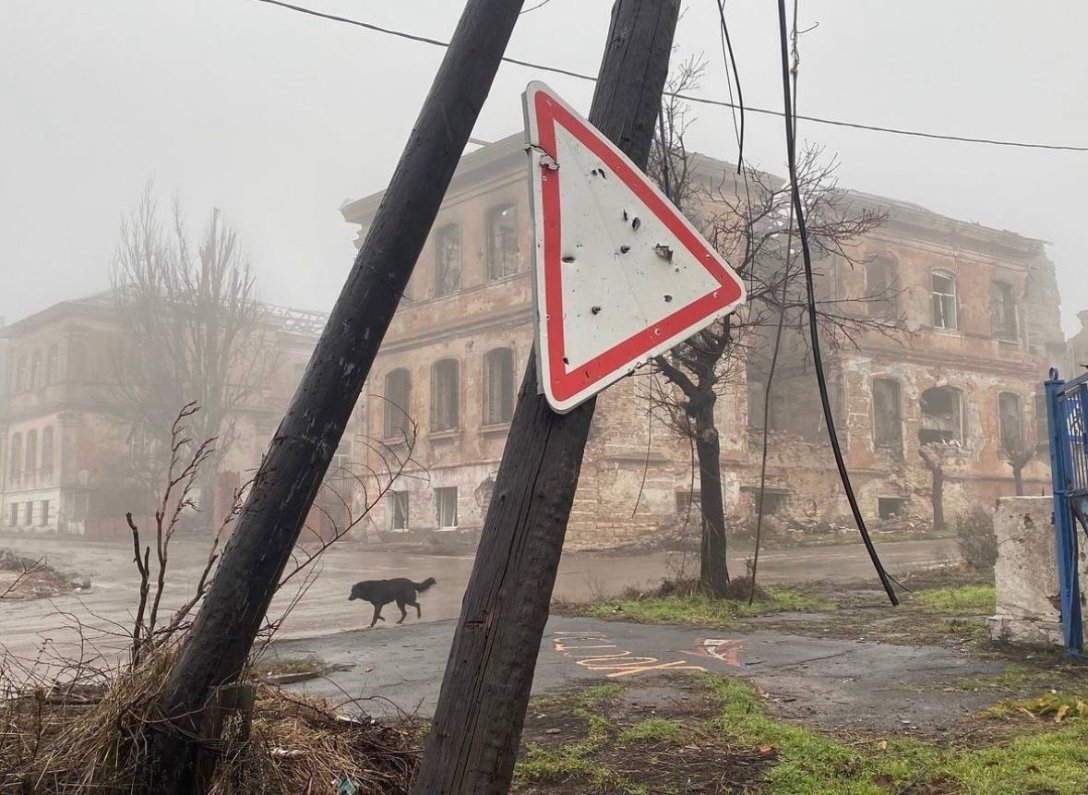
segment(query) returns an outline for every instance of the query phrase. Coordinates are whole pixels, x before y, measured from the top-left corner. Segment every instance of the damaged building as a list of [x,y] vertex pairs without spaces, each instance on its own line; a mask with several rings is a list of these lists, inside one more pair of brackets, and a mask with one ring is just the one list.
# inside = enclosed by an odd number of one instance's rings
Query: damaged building
[[[854,243],[853,267],[832,257],[826,262],[821,291],[871,317],[901,319],[894,331],[864,331],[825,354],[826,375],[838,431],[864,512],[875,518],[932,517],[933,466],[940,469],[945,514],[951,517],[1021,488],[1035,494],[1049,487],[1046,455],[1025,462],[1015,478],[1010,456],[1044,441],[1045,416],[1038,402],[1047,367],[1063,357],[1057,285],[1042,242],[941,216],[919,206],[852,192],[851,201],[887,214],[886,221]],[[395,445],[409,425],[416,429],[413,477],[404,477],[372,516],[372,527],[383,536],[459,531],[471,537],[482,522],[503,450],[518,386],[533,344],[530,225],[526,165],[521,136],[513,136],[464,156],[368,381],[360,410],[370,434]],[[763,426],[771,436],[764,510],[798,526],[849,525],[849,514],[826,439],[811,356],[799,338],[779,363],[769,406],[764,410],[770,340],[747,346],[746,360],[729,374],[716,405],[727,516],[732,529],[746,525],[755,510]],[[634,376],[600,395],[566,539],[571,546],[606,547],[661,538],[689,520],[700,487],[692,472],[692,446],[654,415],[652,377]],[[382,197],[380,193],[344,205],[343,217],[360,228],[360,246]],[[707,181],[725,182],[736,168],[701,156],[696,165]]]
[[[826,346],[825,373],[838,432],[863,510],[875,520],[931,516],[934,479],[939,477],[948,518],[1021,489],[1032,495],[1049,489],[1047,456],[1031,455],[1045,440],[1045,414],[1038,402],[1049,365],[1066,360],[1054,271],[1039,240],[952,219],[887,198],[851,193],[851,201],[887,213],[887,220],[854,243],[853,267],[832,257],[821,264],[820,290],[868,319],[899,319],[893,332],[861,331],[846,345]],[[312,512],[310,527],[325,536],[374,505],[357,530],[371,538],[474,540],[486,513],[533,339],[530,218],[525,151],[519,134],[464,156],[332,465],[326,484],[336,493]],[[56,305],[0,329],[7,361],[0,417],[0,528],[25,532],[59,532],[98,538],[125,537],[132,488],[123,475],[141,442],[112,406],[108,384],[117,377],[109,350],[121,329],[108,294]],[[808,528],[851,525],[828,445],[810,352],[800,333],[788,334],[767,401],[771,331],[764,329],[730,370],[715,403],[727,520],[734,533],[749,525],[757,504],[763,430],[770,438],[764,509],[784,525]],[[638,373],[600,394],[567,534],[570,547],[595,548],[661,540],[698,529],[698,482],[690,440],[677,435],[654,409],[661,379]],[[220,518],[254,471],[299,380],[326,315],[265,306],[261,315],[269,343],[281,353],[267,386],[235,409],[233,441],[202,504]],[[383,196],[377,193],[340,208],[362,241]],[[365,491],[358,473],[380,473],[410,456],[411,462],[389,492],[380,495],[380,476]],[[705,181],[726,185],[736,168],[701,156],[695,165]]]

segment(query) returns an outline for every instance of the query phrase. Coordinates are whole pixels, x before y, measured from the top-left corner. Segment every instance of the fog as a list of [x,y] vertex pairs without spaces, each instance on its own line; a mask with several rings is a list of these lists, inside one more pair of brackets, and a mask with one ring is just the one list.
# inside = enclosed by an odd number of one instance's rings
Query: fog
[[[443,51],[249,0],[177,3],[5,0],[0,16],[0,230],[5,245],[0,313],[10,322],[64,299],[105,288],[120,215],[134,204],[148,175],[165,195],[177,191],[197,222],[213,204],[238,226],[268,302],[328,310],[351,263],[353,230],[336,211],[343,201],[381,190],[391,173]],[[1074,145],[1088,143],[1088,114],[1080,100],[1088,91],[1080,50],[1088,7],[1052,0],[1027,6],[1005,0],[984,5],[927,1],[896,5],[821,0],[801,4],[800,112],[844,121],[960,135]],[[1051,241],[1050,254],[1058,267],[1065,328],[1075,330],[1075,311],[1088,305],[1088,289],[1077,275],[1088,234],[1081,218],[1088,153],[1045,151],[925,140],[801,122],[800,135],[839,155],[842,185],[923,205],[940,213]],[[611,3],[554,0],[522,17],[508,54],[585,73],[597,72]],[[727,6],[745,100],[754,107],[777,108],[781,104],[774,4],[744,0]],[[504,64],[474,134],[493,141],[522,127],[520,92],[529,79],[543,78],[577,107],[586,109],[593,87],[584,81]],[[462,4],[432,0],[394,3],[313,1],[312,7],[435,38],[448,40]],[[726,97],[713,3],[689,3],[677,33],[677,56],[705,54],[711,64],[700,95]],[[738,150],[727,109],[698,107],[691,147],[733,162]],[[770,170],[783,170],[781,120],[751,113],[747,118],[746,158]]]

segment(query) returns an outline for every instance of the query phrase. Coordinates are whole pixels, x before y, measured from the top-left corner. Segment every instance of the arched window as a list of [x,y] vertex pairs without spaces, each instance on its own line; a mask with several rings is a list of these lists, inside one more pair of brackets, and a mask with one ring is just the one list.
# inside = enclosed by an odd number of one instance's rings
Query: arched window
[[408,370],[403,368],[399,368],[389,372],[385,378],[384,437],[388,439],[395,438],[406,439],[411,432],[410,407],[410,376]]
[[1021,400],[1018,394],[1005,392],[998,395],[998,403],[999,437],[1002,450],[1009,452],[1018,452],[1022,450],[1024,445]]
[[431,432],[457,429],[460,423],[459,408],[460,387],[459,378],[459,363],[453,359],[446,359],[438,362],[432,367]]
[[945,272],[933,272],[931,276],[932,282],[932,324],[934,328],[954,330],[958,328],[958,315],[957,288],[955,278],[952,274]]
[[902,454],[902,414],[899,382],[891,378],[874,378],[872,382],[873,440],[875,449],[898,454]]
[[27,473],[33,473],[37,468],[37,458],[38,450],[37,446],[38,442],[36,430],[27,431],[25,458],[25,464],[24,468]]
[[41,468],[44,473],[52,474],[54,461],[54,432],[52,426],[48,426],[42,431],[41,452]]
[[22,469],[23,454],[22,449],[22,435],[16,432],[12,437],[10,449],[9,462],[9,479],[16,480],[21,473]]
[[499,348],[488,352],[484,359],[484,374],[486,387],[484,409],[484,425],[508,423],[512,419],[515,401],[514,376],[514,362],[513,351],[508,348]]
[[868,313],[871,317],[882,320],[895,320],[898,314],[897,262],[891,255],[882,254],[867,262],[865,274],[866,284],[865,298],[868,308]]

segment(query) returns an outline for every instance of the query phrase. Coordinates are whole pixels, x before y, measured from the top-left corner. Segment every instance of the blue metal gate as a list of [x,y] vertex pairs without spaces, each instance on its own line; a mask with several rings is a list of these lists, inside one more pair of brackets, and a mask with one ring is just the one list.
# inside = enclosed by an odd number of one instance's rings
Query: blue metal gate
[[1078,523],[1088,533],[1088,427],[1085,420],[1088,415],[1088,372],[1068,382],[1060,380],[1057,369],[1051,369],[1049,380],[1045,383],[1054,506],[1054,524],[1056,532],[1060,603],[1064,643],[1070,654],[1079,657],[1083,655],[1082,612],[1078,574]]

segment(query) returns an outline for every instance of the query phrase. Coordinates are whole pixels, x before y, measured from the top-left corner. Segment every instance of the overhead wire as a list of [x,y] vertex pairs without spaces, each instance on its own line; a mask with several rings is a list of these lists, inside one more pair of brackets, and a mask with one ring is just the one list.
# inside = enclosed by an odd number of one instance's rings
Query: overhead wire
[[881,562],[864,521],[850,478],[836,431],[823,364],[819,336],[811,254],[805,218],[798,181],[795,134],[793,123],[786,6],[784,0],[778,0],[778,7],[785,131],[790,188],[804,265],[809,330],[814,363],[822,408],[830,442],[841,481],[854,519],[881,583],[892,605],[898,605],[899,601],[888,575]]
[[[965,143],[1040,150],[1076,152],[1088,152],[1088,145],[1055,144],[938,133],[847,121],[800,114],[795,118],[813,123],[909,137]],[[378,25],[361,20],[320,11],[281,0],[254,0],[259,2],[315,17],[359,27],[379,34],[391,36],[418,43],[445,48],[449,47],[449,42]],[[597,78],[589,74],[504,55],[502,62],[589,82],[596,82]],[[734,102],[678,93],[671,93],[678,99],[698,104],[729,108],[739,108]],[[746,105],[744,109],[749,113],[782,117],[783,111]]]

